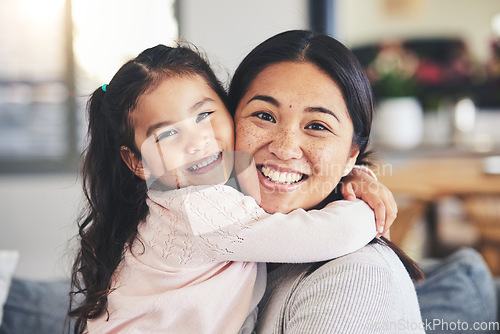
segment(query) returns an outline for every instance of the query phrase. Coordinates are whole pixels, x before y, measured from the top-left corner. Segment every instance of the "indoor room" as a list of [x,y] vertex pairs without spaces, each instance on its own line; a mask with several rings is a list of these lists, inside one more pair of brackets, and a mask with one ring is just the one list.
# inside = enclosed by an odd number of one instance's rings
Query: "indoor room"
[[[384,185],[397,205],[397,216],[385,236],[421,267],[428,281],[450,278],[461,270],[481,279],[468,286],[463,296],[458,285],[439,288],[415,284],[424,324],[438,318],[448,321],[446,330],[426,326],[425,332],[461,333],[454,321],[463,322],[471,329],[474,321],[483,325],[477,332],[499,333],[500,263],[500,62],[500,2],[496,0],[211,0],[145,0],[141,2],[126,0],[5,0],[0,3],[0,333],[39,333],[68,332],[74,322],[66,321],[73,264],[81,246],[78,225],[85,216],[86,199],[82,185],[85,151],[89,143],[87,105],[89,98],[114,92],[110,82],[122,65],[146,49],[161,44],[174,48],[195,48],[204,56],[231,100],[231,81],[239,65],[250,52],[268,38],[288,30],[309,30],[332,37],[352,51],[370,86],[373,97],[373,119],[370,139],[367,146],[369,169],[355,168],[369,183],[361,182],[356,195],[366,202],[359,192],[382,194],[370,186]],[[443,296],[456,306],[457,314],[440,314],[432,307],[440,302],[421,299],[420,292]],[[273,179],[263,169],[258,177]],[[108,194],[108,199],[119,198],[118,194]],[[293,95],[300,101],[302,92]]]

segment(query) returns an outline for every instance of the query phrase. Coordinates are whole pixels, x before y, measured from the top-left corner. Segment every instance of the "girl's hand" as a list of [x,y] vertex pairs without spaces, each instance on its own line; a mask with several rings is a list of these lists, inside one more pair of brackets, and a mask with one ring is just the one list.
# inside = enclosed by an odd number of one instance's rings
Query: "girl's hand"
[[359,168],[353,168],[350,174],[343,178],[341,188],[342,194],[346,200],[354,201],[357,197],[364,201],[374,210],[377,230],[380,234],[377,236],[383,235],[389,239],[389,229],[396,218],[397,214],[397,206],[392,193],[389,189],[379,182],[367,172]]

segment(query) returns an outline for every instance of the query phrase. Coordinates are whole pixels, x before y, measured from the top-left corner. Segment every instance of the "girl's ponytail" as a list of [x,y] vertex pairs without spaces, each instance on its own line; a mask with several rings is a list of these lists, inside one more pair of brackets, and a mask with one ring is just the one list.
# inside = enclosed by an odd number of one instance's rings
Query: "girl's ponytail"
[[152,90],[166,78],[181,75],[198,75],[205,79],[212,89],[225,101],[225,91],[206,61],[199,54],[188,47],[173,48],[161,45],[143,51],[134,59],[127,62],[120,68],[108,85],[100,87],[94,91],[87,104],[88,120],[88,144],[84,154],[82,174],[86,205],[78,222],[80,247],[74,263],[71,280],[72,286],[69,316],[76,317],[74,332],[81,333],[85,332],[87,320],[95,318],[106,312],[107,297],[111,291],[112,276],[122,259],[126,246],[130,247],[137,234],[137,226],[146,216],[149,210],[146,203],[147,189],[146,182],[134,174],[123,161],[121,155],[121,148],[126,147],[140,158],[140,153],[135,144],[134,130],[130,115],[135,110],[140,96]]
[[127,113],[115,109],[108,99],[113,99],[113,90],[108,87],[106,93],[99,87],[92,95],[87,106],[89,127],[88,136],[89,142],[85,151],[82,171],[83,189],[87,204],[78,222],[80,243],[80,248],[73,267],[71,296],[82,294],[86,297],[77,307],[70,310],[70,316],[76,316],[75,333],[82,333],[86,326],[86,321],[102,314],[106,309],[107,296],[110,291],[111,278],[122,258],[124,247],[135,238],[138,224],[147,215],[147,207],[145,201],[147,188],[145,182],[130,171],[120,156],[121,145],[129,144],[131,135]]

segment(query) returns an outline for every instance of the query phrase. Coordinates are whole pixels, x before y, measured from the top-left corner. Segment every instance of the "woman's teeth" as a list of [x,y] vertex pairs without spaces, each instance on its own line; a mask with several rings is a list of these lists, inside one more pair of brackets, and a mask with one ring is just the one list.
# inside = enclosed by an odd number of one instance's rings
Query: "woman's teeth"
[[261,169],[262,174],[267,178],[272,181],[276,183],[284,184],[288,184],[295,183],[303,179],[304,174],[299,173],[287,172],[281,172],[274,170],[271,169],[267,167],[263,166]]
[[215,161],[221,157],[221,152],[219,152],[219,153],[209,157],[201,162],[187,169],[194,171],[204,167]]

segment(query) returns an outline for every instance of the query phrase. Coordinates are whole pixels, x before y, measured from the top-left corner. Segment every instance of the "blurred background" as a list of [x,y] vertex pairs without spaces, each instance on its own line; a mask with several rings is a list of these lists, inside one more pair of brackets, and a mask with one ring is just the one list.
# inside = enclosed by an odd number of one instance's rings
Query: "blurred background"
[[85,103],[90,93],[107,82],[121,65],[144,49],[159,44],[175,45],[176,40],[191,42],[205,52],[221,81],[227,84],[236,66],[254,46],[276,33],[290,29],[312,29],[332,35],[352,49],[364,67],[371,81],[376,99],[373,147],[378,178],[396,194],[400,212],[392,233],[393,240],[415,258],[444,256],[465,244],[481,250],[493,272],[500,276],[500,41],[500,2],[496,0],[256,0],[249,1],[219,0],[144,0],[140,2],[123,0],[2,0],[0,4],[0,249],[16,249],[21,253],[15,276],[40,280],[68,277],[74,246],[72,241],[82,200],[81,183],[79,177],[80,155],[85,145]]

